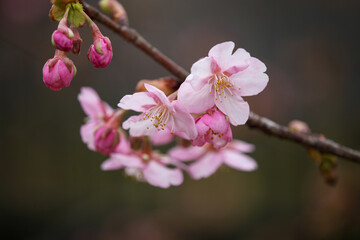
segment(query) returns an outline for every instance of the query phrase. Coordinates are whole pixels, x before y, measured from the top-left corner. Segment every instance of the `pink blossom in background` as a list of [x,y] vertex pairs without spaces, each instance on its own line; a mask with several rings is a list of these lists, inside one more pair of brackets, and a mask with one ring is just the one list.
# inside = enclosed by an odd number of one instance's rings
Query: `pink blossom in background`
[[201,59],[194,63],[191,69],[191,73],[180,87],[178,93],[178,100],[182,102],[191,113],[199,113],[204,112],[215,105],[217,106],[219,110],[229,117],[230,123],[236,126],[245,123],[249,116],[249,106],[247,102],[243,100],[242,96],[250,96],[255,95],[262,91],[266,86],[268,81],[268,77],[265,73],[266,67],[261,61],[253,57],[243,49],[239,48],[232,54],[234,47],[234,43],[229,41],[218,44],[211,48],[207,57]]
[[189,173],[192,178],[197,179],[206,178],[212,175],[223,164],[235,169],[243,171],[252,171],[257,168],[257,164],[255,160],[249,156],[244,154],[245,153],[254,152],[254,146],[245,142],[237,140],[233,140],[233,141],[224,147],[219,150],[214,149],[208,144],[202,147],[193,146],[185,147],[179,146],[175,147],[169,151],[169,155],[172,159],[185,162],[189,161],[193,161],[186,169]]
[[134,177],[137,181],[147,182],[152,185],[158,187],[163,188],[167,188],[171,186],[176,186],[180,185],[183,181],[183,175],[180,169],[176,168],[170,168],[166,166],[171,163],[170,159],[166,157],[155,152],[147,153],[140,151],[133,151],[127,154],[121,153],[115,153],[111,154],[109,159],[104,162],[101,166],[102,170],[115,170],[124,169],[126,175]]
[[155,146],[164,145],[169,143],[174,140],[175,136],[174,134],[171,134],[170,130],[167,128],[165,128],[165,129],[161,131],[157,131],[151,135],[149,137],[151,141],[151,143]]
[[78,99],[84,111],[88,116],[87,122],[81,126],[80,132],[83,142],[87,144],[89,149],[96,151],[94,134],[97,129],[109,119],[113,115],[114,111],[108,104],[102,101],[98,95],[95,90],[89,87],[82,87],[79,96],[78,94]]
[[207,142],[211,144],[215,149],[218,149],[225,146],[226,144],[232,140],[232,133],[230,125],[223,113],[215,109],[210,109],[207,113],[200,115],[195,119],[197,131],[198,131],[198,137],[191,141],[192,145],[199,146],[203,146]]
[[148,92],[139,92],[132,95],[127,95],[123,97],[118,105],[121,108],[128,110],[132,110],[143,113],[137,116],[132,116],[123,123],[123,129],[129,129],[130,135],[135,137],[144,136],[150,136],[159,131],[165,131],[165,129],[169,130],[171,134],[179,134],[186,139],[194,139],[197,135],[194,119],[180,101],[170,101],[168,97],[163,92],[157,88],[148,84],[144,84]]
[[118,130],[111,127],[106,125],[108,124],[104,124],[98,128],[95,132],[94,135],[95,149],[99,152],[104,155],[107,155],[115,151],[116,148],[120,140],[120,134]]

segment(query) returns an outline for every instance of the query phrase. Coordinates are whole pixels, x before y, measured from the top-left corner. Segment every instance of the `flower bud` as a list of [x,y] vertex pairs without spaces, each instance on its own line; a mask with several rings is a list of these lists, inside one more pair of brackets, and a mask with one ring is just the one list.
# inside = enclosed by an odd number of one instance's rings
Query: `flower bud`
[[72,30],[67,26],[67,21],[69,10],[71,8],[67,8],[63,17],[59,23],[58,28],[52,35],[51,40],[52,43],[54,47],[62,51],[63,51],[67,52],[71,50],[73,46],[73,42],[74,34]]
[[292,132],[307,134],[311,132],[309,127],[305,122],[297,120],[292,120],[288,125],[290,131],[294,131]]
[[214,149],[219,149],[225,146],[228,142],[232,141],[232,133],[231,129],[230,124],[226,119],[225,115],[221,112],[216,109],[215,110],[211,110],[204,114],[197,117],[195,121],[198,134],[197,138],[191,141],[192,145],[199,146],[203,146],[207,142],[213,145]]
[[145,84],[149,84],[161,90],[166,94],[164,95],[168,95],[174,92],[179,87],[179,83],[177,79],[172,77],[165,77],[154,80],[143,80],[139,81],[136,87],[136,91],[139,92],[143,92],[147,91],[145,87]]
[[76,69],[74,64],[70,59],[66,57],[66,53],[62,52],[63,51],[56,50],[54,58],[48,60],[45,64],[43,68],[43,81],[48,88],[54,91],[59,91],[64,87],[68,87],[76,73]]
[[89,61],[91,61],[96,68],[105,68],[111,61],[113,55],[111,43],[109,39],[110,38],[104,37],[103,36],[94,40],[94,42],[89,49],[87,56],[88,56]]
[[76,27],[72,27],[71,29],[73,30],[74,36],[73,41],[72,52],[77,55],[80,53],[82,42],[82,40],[78,31]]
[[100,0],[99,3],[100,8],[106,13],[111,15],[111,17],[121,25],[125,25],[128,26],[128,19],[127,14],[123,6],[116,0]]
[[73,39],[74,35],[70,28],[68,28],[68,34],[65,34],[59,30],[54,31],[53,35],[52,33],[52,38],[51,40],[54,47],[62,51],[68,52],[68,51],[72,50],[73,46]]
[[104,155],[107,155],[115,151],[116,148],[120,141],[118,140],[120,139],[118,130],[111,127],[106,124],[105,124],[99,128],[95,133],[94,137],[95,143],[95,147],[97,151]]

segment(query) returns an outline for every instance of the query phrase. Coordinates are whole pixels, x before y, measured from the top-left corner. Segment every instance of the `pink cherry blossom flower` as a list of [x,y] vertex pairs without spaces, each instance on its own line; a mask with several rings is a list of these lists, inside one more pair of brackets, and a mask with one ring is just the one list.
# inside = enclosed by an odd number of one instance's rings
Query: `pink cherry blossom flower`
[[120,108],[133,110],[139,112],[143,112],[140,115],[131,117],[123,123],[123,129],[129,129],[130,135],[136,137],[145,135],[150,136],[159,131],[165,131],[167,128],[171,133],[180,134],[183,138],[190,139],[194,139],[197,135],[194,119],[180,101],[170,101],[168,97],[160,90],[155,87],[145,83],[145,87],[148,92],[139,92],[132,95],[127,95],[123,97],[118,105]]
[[167,165],[171,163],[170,159],[155,152],[147,153],[140,151],[133,151],[127,154],[119,153],[115,153],[111,154],[109,159],[104,162],[101,166],[102,170],[112,170],[125,169],[125,174],[134,177],[137,181],[147,182],[152,185],[158,187],[163,188],[167,188],[171,186],[171,185],[176,186],[180,185],[183,181],[183,175],[180,169],[176,168],[168,168]]
[[261,61],[253,57],[243,49],[239,48],[232,54],[234,47],[234,42],[225,42],[215,45],[209,52],[208,57],[203,58],[194,63],[191,69],[191,73],[180,87],[178,94],[178,98],[187,108],[192,113],[201,113],[216,105],[223,113],[229,117],[230,123],[236,126],[245,123],[249,116],[249,106],[247,102],[243,100],[242,96],[250,96],[255,95],[262,91],[266,86],[268,81],[268,77],[265,73],[266,67]]
[[48,60],[45,64],[43,68],[43,81],[48,88],[54,91],[60,91],[64,87],[68,87],[76,73],[76,69],[74,64],[70,59],[66,57],[66,53],[56,49],[54,58]]
[[212,175],[223,164],[235,169],[243,171],[252,171],[256,169],[257,165],[256,161],[252,158],[243,153],[248,153],[254,151],[254,146],[250,144],[238,140],[234,140],[224,147],[219,150],[212,148],[211,145],[206,145],[203,147],[197,147],[193,146],[187,147],[178,146],[170,150],[168,154],[173,159],[181,161],[190,161],[195,160],[195,161],[183,169],[188,171],[192,178],[197,179],[206,178]]
[[225,145],[232,140],[232,133],[230,125],[223,113],[215,109],[211,109],[206,113],[198,116],[195,121],[198,134],[197,138],[191,141],[192,145],[199,146],[203,146],[207,142],[211,144],[215,149],[219,149]]
[[[87,144],[89,149],[94,151],[98,151],[103,154],[109,154],[110,152],[114,152],[117,146],[113,147],[109,142],[118,142],[121,137],[120,142],[122,142],[122,136],[115,138],[115,134],[112,130],[111,126],[106,126],[105,124],[110,121],[113,116],[114,116],[115,112],[109,105],[101,100],[96,91],[89,87],[82,87],[79,96],[78,94],[78,99],[84,111],[88,116],[87,122],[81,126],[80,132],[83,142]],[[105,134],[104,139],[101,138],[104,133],[105,128],[110,130],[111,135]]]

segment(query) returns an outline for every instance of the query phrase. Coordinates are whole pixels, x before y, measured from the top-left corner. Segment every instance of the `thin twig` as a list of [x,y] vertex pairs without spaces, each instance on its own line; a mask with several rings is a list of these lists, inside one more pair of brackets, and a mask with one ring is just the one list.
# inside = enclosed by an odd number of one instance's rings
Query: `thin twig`
[[[331,154],[360,164],[360,152],[337,143],[329,139],[324,138],[324,139],[312,134],[307,134],[297,133],[289,130],[289,128],[278,124],[273,121],[251,112],[248,120],[246,124],[251,128],[256,128],[269,135],[299,143],[305,147],[315,149],[323,153]],[[188,72],[154,47],[135,30],[125,25],[120,25],[84,1],[81,1],[87,14],[94,20],[99,22],[121,36],[126,40],[140,49],[156,61],[171,73],[178,77],[181,84],[189,74]]]

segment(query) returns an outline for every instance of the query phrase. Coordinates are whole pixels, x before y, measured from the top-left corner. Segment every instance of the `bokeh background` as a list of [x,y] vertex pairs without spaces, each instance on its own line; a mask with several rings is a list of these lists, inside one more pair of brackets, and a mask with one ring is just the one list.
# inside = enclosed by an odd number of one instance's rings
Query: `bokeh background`
[[[115,55],[112,62],[106,69],[95,69],[86,58],[87,49],[92,41],[87,26],[80,31],[84,41],[81,56],[69,55],[77,66],[78,72],[70,87],[59,92],[52,92],[42,83],[42,66],[54,53],[49,37],[58,25],[47,18],[51,3],[46,0],[24,0],[10,1],[0,0],[0,21],[1,137],[1,158],[0,239],[71,239],[78,240],[119,239],[170,240],[190,239],[360,239],[360,166],[341,160],[337,171],[340,181],[334,188],[325,185],[316,167],[302,147],[244,127],[233,128],[235,137],[256,144],[257,150],[251,155],[258,161],[259,170],[247,173],[224,168],[208,179],[194,181],[187,176],[183,185],[164,190],[125,178],[120,171],[102,172],[99,167],[105,157],[90,151],[81,141],[79,130],[85,116],[77,100],[81,86],[90,86],[96,89],[102,98],[114,107],[123,95],[133,92],[138,80],[170,75],[140,51],[102,26],[103,33],[111,38]],[[205,56],[210,48],[217,43],[228,40],[234,41],[237,47],[243,47],[267,65],[270,82],[264,92],[257,96],[247,98],[253,111],[283,124],[295,119],[305,120],[314,132],[320,133],[356,149],[360,149],[360,78],[360,5],[358,0],[306,0],[302,1],[234,0],[215,1],[205,0],[188,1],[180,0],[122,0],[132,25],[152,43],[188,70],[197,59]],[[94,5],[98,1],[87,1]]]

